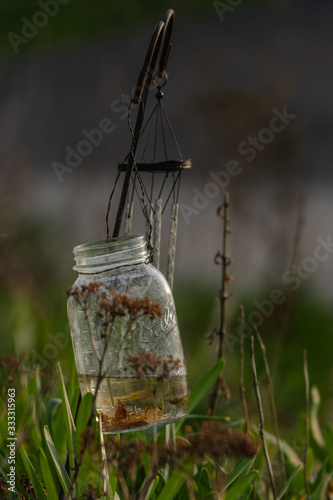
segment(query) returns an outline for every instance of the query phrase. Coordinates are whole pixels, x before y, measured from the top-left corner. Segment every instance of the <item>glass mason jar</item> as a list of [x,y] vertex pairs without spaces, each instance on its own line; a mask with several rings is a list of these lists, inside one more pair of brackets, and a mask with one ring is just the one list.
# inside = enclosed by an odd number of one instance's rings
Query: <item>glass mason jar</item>
[[173,297],[169,286],[163,274],[148,262],[149,254],[145,236],[126,236],[81,245],[74,248],[75,268],[79,275],[70,292],[68,302],[68,315],[81,393],[97,392],[96,407],[102,419],[104,433],[120,432],[151,427],[154,423],[165,424],[181,419],[186,415],[189,402],[189,392],[185,362]]

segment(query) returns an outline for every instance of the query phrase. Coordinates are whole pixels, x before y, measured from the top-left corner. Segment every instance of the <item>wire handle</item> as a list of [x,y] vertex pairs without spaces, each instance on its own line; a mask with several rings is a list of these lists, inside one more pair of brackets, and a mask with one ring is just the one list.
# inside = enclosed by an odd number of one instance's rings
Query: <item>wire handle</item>
[[[132,175],[135,165],[137,150],[143,124],[146,104],[150,87],[154,74],[159,53],[162,45],[162,51],[158,69],[162,74],[165,70],[169,55],[171,46],[170,42],[174,21],[174,11],[169,9],[164,16],[164,20],[159,22],[154,29],[148,48],[142,69],[139,74],[135,92],[131,103],[139,105],[138,113],[134,132],[132,135],[132,142],[127,165],[125,177],[119,204],[113,233],[113,237],[118,237],[119,235]],[[107,239],[109,233],[107,224]]]

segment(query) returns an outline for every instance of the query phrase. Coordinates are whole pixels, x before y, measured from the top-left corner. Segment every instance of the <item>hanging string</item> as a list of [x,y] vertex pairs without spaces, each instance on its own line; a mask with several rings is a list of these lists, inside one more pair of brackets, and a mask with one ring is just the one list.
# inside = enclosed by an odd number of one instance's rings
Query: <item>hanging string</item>
[[118,171],[114,185],[109,198],[107,210],[106,219],[107,234],[106,238],[107,240],[110,239],[109,222],[109,217],[113,195],[115,191],[116,186],[121,173],[119,169]]
[[169,131],[171,132],[173,139],[178,151],[181,160],[183,160],[183,157],[179,146],[173,130],[167,114],[166,112],[163,104],[161,100],[160,102],[162,111],[168,125]]
[[162,210],[162,216],[164,212],[170,198],[173,193],[174,193],[175,187],[177,183],[180,179],[180,173],[179,171],[173,183],[170,191],[166,201]]
[[[148,227],[148,240],[147,244],[149,253],[149,262],[151,259],[153,251],[153,247],[151,243],[152,230],[153,228],[147,209],[145,198],[145,188],[140,174],[137,168],[136,162],[134,162],[134,170],[136,174],[137,179],[138,179],[141,190],[141,201],[143,213],[147,223]],[[138,138],[135,138],[131,122],[131,105],[133,101],[131,101],[128,108],[128,124],[131,135],[133,139],[131,149],[131,153],[133,156],[133,150],[134,144]],[[139,199],[140,199],[139,193],[138,195]],[[148,199],[149,201],[149,196]]]
[[158,104],[158,102],[157,102],[147,121],[142,130],[142,134],[140,135],[143,135],[145,131],[149,124],[150,124],[149,130],[148,131],[146,140],[141,158],[141,160],[142,162],[145,155],[148,143],[150,136],[153,123],[152,117],[154,116],[155,109],[157,108]]

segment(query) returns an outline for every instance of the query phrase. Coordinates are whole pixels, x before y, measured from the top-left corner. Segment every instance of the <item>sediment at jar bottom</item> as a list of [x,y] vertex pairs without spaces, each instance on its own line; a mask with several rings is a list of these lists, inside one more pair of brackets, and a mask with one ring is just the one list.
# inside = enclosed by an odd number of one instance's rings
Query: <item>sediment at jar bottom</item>
[[[104,433],[126,432],[138,428],[147,428],[152,426],[155,421],[159,424],[164,424],[181,419],[186,415],[189,403],[189,392],[187,376],[171,376],[166,378],[158,377],[104,377],[100,383],[96,403],[96,408],[102,419]],[[98,378],[95,376],[79,374],[80,389],[83,394],[90,392],[95,393]]]

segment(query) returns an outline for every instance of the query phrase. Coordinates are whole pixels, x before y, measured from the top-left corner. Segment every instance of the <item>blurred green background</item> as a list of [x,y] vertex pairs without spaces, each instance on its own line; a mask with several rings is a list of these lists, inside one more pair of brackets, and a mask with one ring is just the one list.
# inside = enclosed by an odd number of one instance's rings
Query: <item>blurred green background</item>
[[[318,237],[327,238],[332,232],[332,157],[333,107],[331,95],[333,41],[330,25],[333,9],[327,2],[289,1],[243,1],[226,12],[221,20],[221,2],[192,1],[158,2],[97,2],[73,0],[59,7],[59,12],[15,53],[7,34],[22,35],[23,17],[31,21],[41,6],[37,1],[3,1],[1,10],[0,119],[1,142],[0,207],[0,323],[1,355],[25,353],[52,367],[60,360],[68,376],[72,372],[73,358],[67,321],[65,291],[74,280],[72,249],[76,244],[105,237],[105,211],[116,173],[116,165],[128,152],[129,136],[126,122],[111,108],[113,101],[133,89],[153,26],[169,7],[177,11],[174,38],[168,69],[169,79],[164,102],[185,157],[192,157],[193,170],[184,176],[179,200],[191,206],[195,193],[211,181],[208,173],[223,171],[228,160],[237,159],[244,170],[227,185],[231,198],[231,234],[228,243],[234,281],[229,285],[228,326],[231,335],[237,332],[240,303],[244,305],[246,315],[256,308],[252,302],[265,300],[274,288],[282,289],[290,298],[260,326],[274,375],[278,412],[285,427],[296,424],[304,405],[302,350],[308,348],[310,381],[318,386],[322,395],[322,419],[332,418],[333,366],[332,256],[320,263],[295,293],[289,292],[281,277],[290,268],[300,193],[306,193],[305,220],[299,243],[298,264],[313,253]],[[180,218],[175,289],[175,296],[191,384],[195,383],[216,358],[216,349],[206,338],[218,324],[219,269],[212,261],[221,244],[221,222],[215,215],[223,195],[210,199],[207,206],[191,217],[189,225]],[[117,128],[78,168],[59,182],[52,168],[52,161],[64,162],[67,144],[74,147],[82,137],[82,129],[93,129],[103,117],[111,117]],[[238,152],[239,144],[268,124],[273,110],[285,107],[298,117],[249,164]],[[242,415],[238,393],[239,355],[237,344],[233,352],[226,349],[226,378],[233,394],[230,403],[221,402],[220,411],[233,416]],[[255,416],[247,341],[246,346],[246,383],[251,412]],[[258,350],[259,376],[264,377],[262,360]]]

